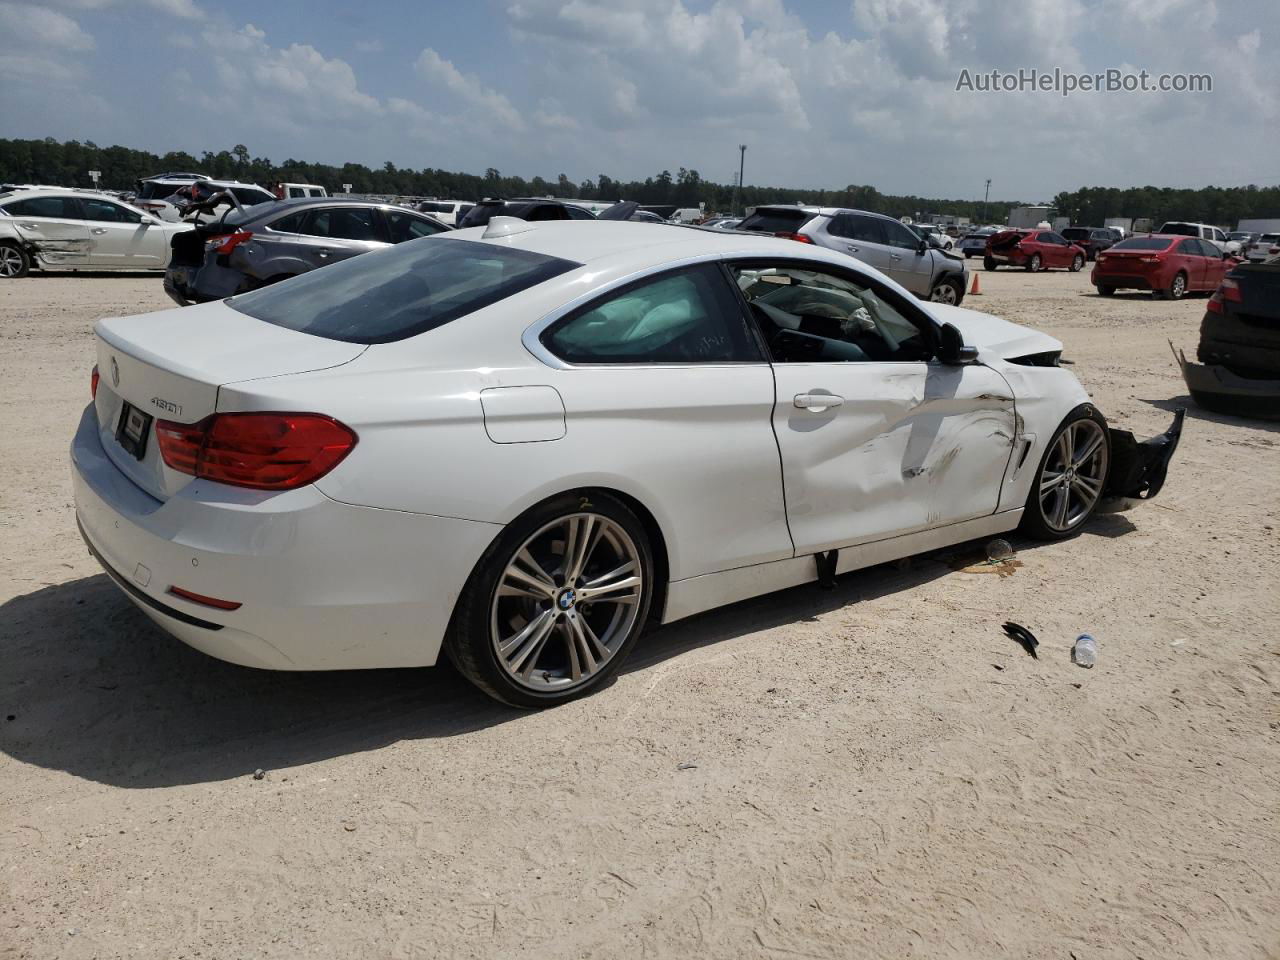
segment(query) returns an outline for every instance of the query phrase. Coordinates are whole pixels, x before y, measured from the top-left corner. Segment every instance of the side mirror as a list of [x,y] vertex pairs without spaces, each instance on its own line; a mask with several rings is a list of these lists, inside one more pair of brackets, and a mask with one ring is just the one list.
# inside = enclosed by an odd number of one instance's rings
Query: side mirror
[[921,255],[925,254],[929,248],[928,242],[922,239],[919,242],[917,246],[917,253]]
[[940,330],[939,360],[945,364],[960,365],[972,363],[977,360],[977,348],[965,345],[960,331],[951,323],[944,323]]

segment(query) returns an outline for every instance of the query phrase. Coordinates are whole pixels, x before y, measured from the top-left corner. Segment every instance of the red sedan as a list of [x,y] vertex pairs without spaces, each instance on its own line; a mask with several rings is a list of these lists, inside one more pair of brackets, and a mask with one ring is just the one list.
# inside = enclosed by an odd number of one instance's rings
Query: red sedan
[[1100,295],[1109,296],[1121,288],[1149,290],[1156,298],[1178,300],[1188,292],[1216,290],[1225,274],[1237,261],[1206,240],[1178,235],[1156,234],[1128,238],[1100,253],[1090,277]]
[[1074,272],[1081,271],[1088,257],[1084,248],[1072,243],[1054,231],[1038,229],[1034,230],[1012,229],[998,232],[987,240],[984,255],[984,266],[986,270],[996,270],[1000,265],[1019,266],[1033,273],[1054,267],[1062,267]]

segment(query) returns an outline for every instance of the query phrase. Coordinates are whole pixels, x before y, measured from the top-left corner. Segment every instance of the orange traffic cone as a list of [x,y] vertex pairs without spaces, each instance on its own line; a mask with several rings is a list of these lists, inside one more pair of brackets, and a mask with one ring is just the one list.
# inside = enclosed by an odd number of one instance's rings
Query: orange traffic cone
[[973,274],[971,288],[969,292],[969,296],[977,296],[982,294],[980,287],[979,273],[975,272]]

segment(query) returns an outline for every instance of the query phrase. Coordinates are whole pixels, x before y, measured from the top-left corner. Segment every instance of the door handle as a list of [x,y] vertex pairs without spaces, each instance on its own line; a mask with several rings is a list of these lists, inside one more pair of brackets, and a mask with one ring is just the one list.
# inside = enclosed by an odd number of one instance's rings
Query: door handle
[[20,226],[22,229],[31,230],[35,230],[39,229],[39,225],[34,223],[21,223]]
[[859,252],[859,247],[849,244],[845,244],[848,251],[855,253]]
[[895,261],[902,261],[902,255],[892,254],[891,253],[890,258]]
[[326,249],[321,249],[317,251],[317,255],[323,258],[327,258],[330,254],[330,250]]
[[821,413],[828,409],[841,406],[844,401],[843,397],[832,394],[809,394],[796,394],[793,401],[796,408],[809,410],[816,413]]
[[98,235],[106,234],[109,231],[105,228],[99,228],[92,228],[91,233]]

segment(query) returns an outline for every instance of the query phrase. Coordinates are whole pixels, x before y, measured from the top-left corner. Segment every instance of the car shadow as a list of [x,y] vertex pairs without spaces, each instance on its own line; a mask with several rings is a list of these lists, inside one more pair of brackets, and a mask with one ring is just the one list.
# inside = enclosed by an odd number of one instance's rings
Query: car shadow
[[1275,433],[1280,431],[1280,421],[1214,412],[1200,407],[1190,395],[1183,394],[1166,400],[1138,398],[1143,402],[1161,410],[1173,412],[1180,408],[1186,408],[1188,418],[1230,426],[1245,427]]
[[[172,639],[127,601],[104,574],[41,588],[0,605],[0,657],[5,665],[0,693],[0,751],[21,762],[120,787],[139,789],[219,781],[252,774],[256,768],[279,771],[324,759],[376,749],[398,741],[452,737],[528,718],[532,714],[497,704],[471,686],[443,660],[436,668],[298,673],[261,671],[217,661]],[[623,672],[642,670],[690,651],[787,623],[811,621],[847,605],[906,591],[986,560],[982,542],[975,541],[895,563],[844,574],[830,590],[804,585],[705,613],[649,633],[629,658]],[[1085,535],[1119,536],[1135,528],[1123,518],[1099,516],[1084,530]],[[1012,534],[1005,536],[1019,553],[1044,545]]]

